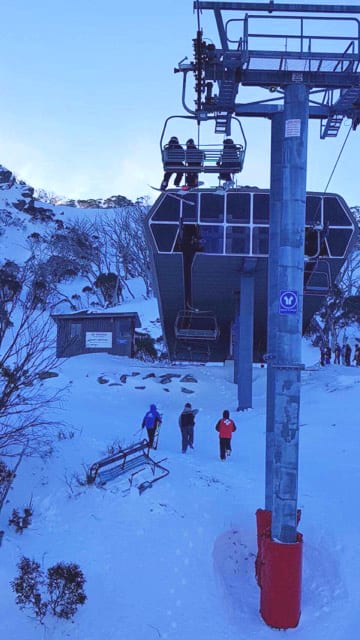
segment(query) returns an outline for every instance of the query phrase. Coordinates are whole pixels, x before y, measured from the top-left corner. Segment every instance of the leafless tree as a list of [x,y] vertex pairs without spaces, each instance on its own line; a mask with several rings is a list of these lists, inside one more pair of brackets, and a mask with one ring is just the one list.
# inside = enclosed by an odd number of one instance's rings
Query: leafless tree
[[0,362],[0,453],[4,456],[18,456],[25,448],[26,455],[47,454],[52,449],[52,428],[60,423],[49,420],[48,410],[60,402],[61,391],[53,388],[49,377],[53,375],[56,364],[54,328],[51,318],[45,313],[32,305],[19,300],[14,315],[12,326],[8,330],[3,340]]
[[112,259],[115,264],[116,271],[119,275],[122,286],[126,286],[126,281],[131,278],[138,277],[142,278],[145,285],[146,293],[146,297],[150,296],[152,289],[151,279],[150,256],[145,233],[145,224],[146,208],[139,202],[117,210],[113,214],[104,216],[99,223],[99,233],[103,240],[105,249]]
[[344,296],[356,296],[360,295],[360,248],[359,248],[352,251],[347,258],[345,263],[342,269],[341,274],[339,279],[339,283],[344,294]]

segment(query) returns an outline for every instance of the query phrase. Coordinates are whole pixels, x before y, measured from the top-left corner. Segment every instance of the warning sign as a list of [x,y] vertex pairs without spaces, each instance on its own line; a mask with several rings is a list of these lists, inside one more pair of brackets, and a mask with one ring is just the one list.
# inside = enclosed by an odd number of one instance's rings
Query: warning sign
[[86,337],[85,348],[112,348],[112,332],[86,332]]
[[291,137],[299,137],[301,132],[301,120],[299,119],[289,119],[285,121],[285,136],[286,138]]

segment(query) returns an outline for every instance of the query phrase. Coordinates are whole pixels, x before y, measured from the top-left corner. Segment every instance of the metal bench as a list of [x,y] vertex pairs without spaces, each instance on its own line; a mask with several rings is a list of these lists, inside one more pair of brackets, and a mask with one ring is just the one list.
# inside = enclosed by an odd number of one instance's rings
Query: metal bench
[[[102,459],[92,464],[87,473],[87,480],[89,484],[97,483],[102,485],[123,475],[130,473],[129,482],[129,489],[132,487],[135,476],[149,467],[152,474],[152,478],[137,485],[140,494],[147,489],[152,487],[155,482],[167,476],[170,472],[161,464],[166,458],[156,461],[150,457],[149,452],[150,449],[148,441],[145,439],[120,450],[115,454]],[[156,475],[159,471],[161,475]]]

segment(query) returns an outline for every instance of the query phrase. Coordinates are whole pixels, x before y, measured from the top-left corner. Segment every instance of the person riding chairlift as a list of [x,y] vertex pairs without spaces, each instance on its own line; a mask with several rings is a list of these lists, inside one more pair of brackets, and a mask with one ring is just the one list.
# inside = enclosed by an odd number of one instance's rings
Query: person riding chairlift
[[[241,150],[241,145],[236,145],[231,138],[226,138],[223,143],[223,151],[220,158],[217,162],[217,166],[223,169],[236,167],[238,165],[240,170],[240,165],[239,150]],[[228,171],[226,172],[221,172],[219,175],[219,179],[228,182],[232,182],[232,174]]]
[[[179,140],[176,136],[172,136],[167,144],[165,145],[164,150],[168,150],[170,151],[175,150],[179,150],[183,151],[183,147],[179,144]],[[164,176],[160,188],[163,192],[168,186],[169,181],[174,172],[175,171],[165,171]],[[175,177],[174,184],[177,187],[179,187],[183,176],[183,172],[177,172]],[[184,163],[171,160],[172,161],[168,161],[164,164],[165,168],[166,168],[179,165],[179,163],[182,167]]]
[[[189,138],[186,143],[186,163],[188,167],[201,167],[205,157],[204,151],[199,150],[192,138]],[[186,185],[189,189],[198,187],[198,173],[186,173]]]

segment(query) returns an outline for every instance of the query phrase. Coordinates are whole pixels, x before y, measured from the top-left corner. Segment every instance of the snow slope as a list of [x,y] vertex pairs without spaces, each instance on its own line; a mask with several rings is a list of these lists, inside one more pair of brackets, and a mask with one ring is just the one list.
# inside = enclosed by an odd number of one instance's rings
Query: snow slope
[[[149,366],[135,361],[104,354],[80,356],[61,363],[61,376],[47,381],[47,385],[68,386],[58,417],[66,423],[60,429],[69,437],[57,441],[52,458],[45,460],[27,460],[21,467],[1,516],[1,528],[5,530],[1,553],[0,637],[10,640],[60,639],[169,640],[268,640],[282,633],[266,627],[259,614],[259,593],[254,574],[256,547],[255,510],[264,505],[265,406],[266,369],[254,367],[254,409],[236,414],[236,391],[230,366]],[[359,411],[360,369],[332,365],[325,369],[306,370],[303,375],[301,421],[299,506],[303,512],[299,529],[304,537],[302,616],[298,628],[287,632],[288,637],[304,640],[355,640],[358,636],[358,615],[360,600],[358,537],[360,466]],[[45,568],[61,560],[78,562],[85,574],[88,600],[75,616],[74,622],[46,620],[45,630],[17,607],[9,583],[16,573],[16,564],[22,554],[39,560]],[[142,436],[139,427],[150,402],[155,402],[164,417],[156,459],[164,458],[171,474],[140,495],[135,487],[126,495],[127,479],[116,480],[102,488],[77,486],[73,474],[84,475],[84,466],[103,456],[109,445],[118,439],[125,446]],[[224,408],[228,408],[237,424],[231,459],[220,462],[215,424]],[[178,416],[187,400],[199,409],[195,430],[195,450],[181,455]],[[32,498],[34,509],[33,524],[21,536],[6,524],[13,508],[23,506]],[[160,384],[162,374],[194,375],[198,382],[184,382],[176,376],[167,384]],[[307,346],[305,359],[309,365],[316,361],[318,353]],[[109,381],[105,385],[98,382],[100,374]],[[127,374],[126,383],[119,382],[122,374]]]

